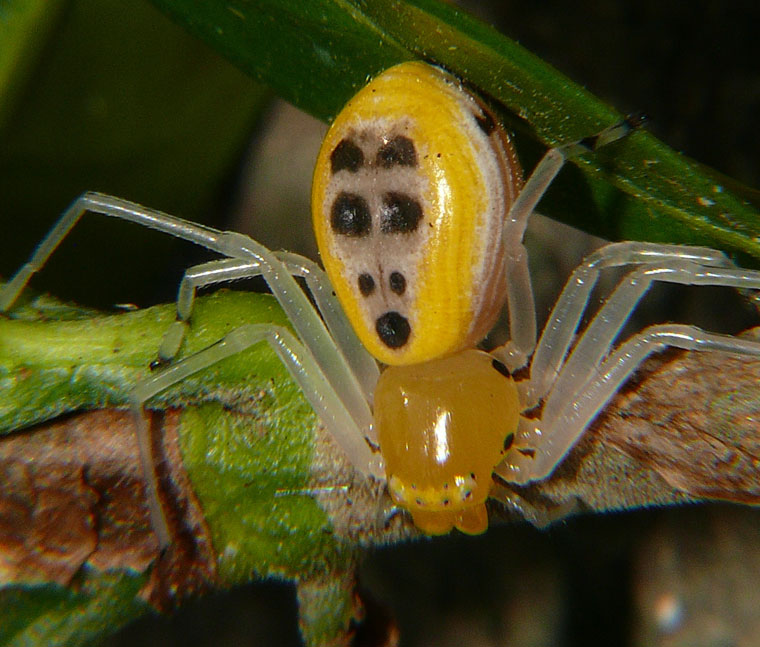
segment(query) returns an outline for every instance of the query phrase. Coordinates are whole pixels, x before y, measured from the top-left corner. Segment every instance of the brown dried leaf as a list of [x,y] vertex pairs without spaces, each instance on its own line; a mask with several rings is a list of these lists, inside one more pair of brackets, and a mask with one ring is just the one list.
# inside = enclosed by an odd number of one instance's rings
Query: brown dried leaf
[[688,352],[670,351],[651,358],[600,415],[550,479],[519,491],[537,510],[552,519],[572,500],[589,510],[600,511],[706,500],[721,500],[757,505],[760,501],[760,360],[714,352]]
[[680,353],[678,357],[651,372],[630,397],[622,397],[617,420],[604,431],[607,442],[656,472],[671,486],[695,498],[722,500],[756,505],[760,503],[760,362],[752,359],[728,356],[717,353]]
[[104,410],[65,417],[0,440],[0,584],[54,582],[64,586],[76,586],[75,576],[85,564],[99,571],[124,568],[144,573],[153,563],[152,575],[141,594],[159,609],[174,607],[176,594],[183,597],[207,588],[216,576],[206,526],[183,469],[177,442],[177,413],[154,417],[162,426],[157,437],[161,481],[162,497],[175,538],[174,544],[162,555],[150,526],[132,419],[128,411]]

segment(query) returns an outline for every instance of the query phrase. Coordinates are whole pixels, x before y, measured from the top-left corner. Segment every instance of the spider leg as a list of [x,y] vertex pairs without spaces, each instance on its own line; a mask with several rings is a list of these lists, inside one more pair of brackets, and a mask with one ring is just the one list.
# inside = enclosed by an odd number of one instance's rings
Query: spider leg
[[[670,325],[651,327],[627,341],[613,352],[614,341],[630,315],[654,280],[695,285],[715,285],[739,288],[760,289],[760,272],[725,266],[729,262],[717,251],[692,248],[692,256],[685,255],[678,251],[670,258],[663,258],[670,247],[660,245],[648,250],[631,243],[629,248],[623,247],[621,255],[652,251],[656,255],[653,262],[641,263],[625,276],[584,331],[564,364],[558,367],[558,372],[545,400],[540,420],[533,421],[533,428],[522,431],[498,471],[506,480],[522,483],[546,478],[578,440],[588,425],[621,385],[647,356],[657,350],[670,346],[691,350],[718,350],[739,354],[760,355],[760,342],[705,332],[695,327]],[[583,311],[588,300],[588,293],[584,288],[574,300],[569,297],[557,305]],[[580,319],[579,313],[571,322],[561,324],[563,335],[571,337]],[[711,257],[703,265],[693,261],[699,256]],[[572,289],[578,284],[575,274],[567,286]],[[567,345],[555,359],[561,364]],[[613,250],[608,259],[616,258],[617,253]],[[557,320],[553,312],[549,326]],[[531,452],[519,451],[530,447]],[[588,263],[581,267],[594,267]]]
[[551,421],[539,421],[534,437],[540,439],[533,458],[519,452],[507,458],[497,471],[511,482],[524,483],[547,478],[570,450],[589,424],[604,407],[623,384],[649,355],[669,347],[701,351],[709,350],[760,357],[760,342],[742,338],[706,332],[694,326],[668,324],[652,326],[637,334],[619,346],[600,366],[593,377],[576,396],[574,400],[566,403],[555,414]]
[[361,387],[368,402],[372,403],[375,387],[380,373],[378,364],[361,343],[338,301],[326,273],[312,260],[297,254],[283,251],[275,254],[286,266],[292,275],[304,278],[333,338],[340,349]]
[[[334,340],[360,384],[366,400],[371,403],[375,385],[379,376],[379,369],[377,363],[361,344],[337,300],[325,272],[309,259],[291,252],[277,252],[273,255],[282,262],[291,275],[304,278],[318,308]],[[226,258],[191,267],[185,273],[179,287],[177,302],[177,320],[167,332],[159,350],[159,365],[172,360],[178,352],[186,331],[187,323],[191,315],[197,289],[218,283],[254,277],[262,274],[261,264],[256,260]]]
[[259,263],[261,273],[301,339],[312,353],[329,381],[342,395],[347,407],[363,429],[370,429],[372,422],[370,406],[345,357],[336,350],[336,345],[319,315],[303,291],[276,255],[258,242],[236,232],[224,232],[163,213],[120,198],[89,192],[83,194],[70,205],[27,262],[0,292],[0,311],[5,311],[11,306],[32,275],[41,268],[66,235],[87,211],[136,223],[200,245],[225,256]]
[[690,262],[673,261],[654,264],[646,264],[633,271],[624,278],[586,328],[562,367],[544,405],[543,415],[547,420],[555,417],[555,410],[564,406],[562,402],[573,398],[595,374],[603,358],[612,350],[615,339],[637,305],[654,281],[677,283],[688,285],[708,285],[755,289],[760,289],[760,272],[731,268],[703,267]]
[[565,518],[577,511],[578,501],[572,498],[558,504],[555,508],[545,509],[538,507],[516,492],[494,480],[488,497],[498,501],[510,511],[516,512],[523,518],[538,528],[544,529],[556,522]]
[[158,360],[150,366],[154,369],[170,362],[177,356],[185,336],[194,305],[197,289],[224,282],[254,277],[259,274],[260,265],[257,261],[229,258],[224,258],[193,266],[186,270],[180,283],[176,305],[177,313],[176,320],[165,333],[158,351]]
[[[530,408],[536,405],[549,391],[556,379],[602,269],[649,263],[676,261],[692,262],[705,267],[732,267],[731,262],[722,252],[708,248],[639,242],[610,243],[589,255],[574,271],[561,293],[542,332],[531,362],[530,380],[526,390],[525,407]],[[619,307],[624,311],[629,304],[626,320],[636,303],[628,304],[624,302]],[[644,283],[645,289],[650,283]]]
[[[292,257],[284,263],[272,252],[252,239],[234,232],[223,232],[178,218],[119,198],[96,193],[85,193],[72,203],[34,252],[29,260],[0,292],[0,312],[9,309],[32,275],[41,268],[66,235],[87,211],[130,221],[200,245],[225,256],[243,261],[208,265],[199,269],[198,281],[214,282],[214,275],[232,277],[244,275],[251,267],[256,266],[280,304],[308,352],[302,355],[313,359],[314,366],[303,360],[309,375],[319,376],[314,383],[328,386],[351,423],[337,422],[344,414],[335,413],[335,405],[321,406],[312,395],[306,394],[318,410],[329,417],[324,422],[342,445],[360,470],[380,476],[383,470],[355,449],[363,443],[372,426],[371,409],[362,387],[318,313],[289,271],[288,264],[294,265]],[[156,496],[155,476],[149,450],[150,444],[144,419],[138,426],[138,439],[149,488],[154,526],[158,535],[166,539],[167,532]],[[179,298],[180,318],[189,314],[193,299],[193,280],[191,276],[186,288],[187,294]],[[181,344],[184,325],[179,324],[166,343],[168,356]],[[147,384],[159,384],[159,375],[179,375],[166,370],[147,380]],[[329,304],[331,298],[329,294],[320,301]],[[357,431],[360,433],[353,439],[346,439]],[[323,280],[318,291],[325,292]],[[320,280],[312,280],[313,284],[320,285]]]
[[524,366],[535,349],[537,334],[535,304],[528,264],[528,256],[523,243],[523,237],[529,218],[567,159],[586,153],[626,136],[642,122],[639,118],[631,117],[613,125],[593,136],[548,150],[531,173],[511,207],[506,219],[503,232],[503,241],[506,254],[507,298],[510,340],[493,352],[513,371]]
[[286,328],[270,324],[247,324],[232,331],[218,342],[147,377],[135,386],[130,396],[130,404],[138,426],[138,437],[140,441],[142,466],[145,473],[154,477],[148,480],[149,500],[152,522],[162,546],[168,545],[170,539],[165,519],[157,495],[153,463],[149,447],[149,432],[144,413],[144,404],[154,395],[198,372],[244,350],[261,341],[266,341],[277,354],[305,395],[323,423],[329,429],[352,463],[362,473],[381,479],[385,473],[381,456],[373,452],[363,436],[362,431],[344,405],[341,398],[327,379],[312,355],[296,337]]
[[213,249],[220,232],[201,225],[187,222],[115,197],[89,192],[81,195],[69,206],[38,246],[29,259],[0,291],[0,312],[6,312],[13,304],[34,273],[40,270],[50,256],[69,232],[88,211],[137,223],[150,228],[158,229],[179,238]]

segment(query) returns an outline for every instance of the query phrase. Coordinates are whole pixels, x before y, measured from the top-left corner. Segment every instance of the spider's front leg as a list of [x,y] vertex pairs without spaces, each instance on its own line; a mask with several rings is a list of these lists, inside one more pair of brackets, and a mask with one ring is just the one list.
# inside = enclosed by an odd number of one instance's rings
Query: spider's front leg
[[[543,408],[539,419],[524,422],[510,451],[496,471],[509,482],[525,483],[547,478],[572,448],[593,419],[645,359],[654,352],[670,347],[692,350],[713,350],[744,355],[760,356],[760,342],[706,332],[693,326],[667,325],[651,326],[615,348],[616,337],[652,283],[658,281],[692,285],[711,285],[733,287],[739,289],[760,289],[760,272],[733,267],[721,252],[704,248],[644,243],[618,243],[606,246],[589,257],[576,271],[568,282],[554,308],[534,354],[525,406],[530,407],[543,398]],[[601,267],[632,265],[631,270],[621,281],[580,336],[570,354],[565,358]]]
[[[232,257],[208,263],[188,270],[180,287],[177,305],[177,320],[165,335],[159,356],[166,361],[171,360],[178,351],[190,317],[197,288],[225,281],[262,275],[302,338],[303,344],[287,329],[271,325],[251,324],[238,328],[210,347],[167,367],[138,384],[130,397],[137,424],[145,473],[152,476],[152,466],[146,445],[149,434],[142,408],[148,400],[165,389],[204,369],[261,341],[266,341],[277,354],[310,403],[320,419],[336,440],[353,466],[361,473],[380,479],[385,474],[382,458],[370,447],[369,440],[373,440],[369,405],[378,373],[377,364],[362,348],[339,307],[322,271],[308,259],[289,253],[274,254],[256,242],[238,234],[227,233],[217,250]],[[154,527],[162,545],[167,545],[171,539],[155,492],[153,479],[149,479],[151,513]],[[328,334],[320,317],[294,280],[293,275],[304,278],[332,334]]]
[[[0,310],[9,309],[34,272],[39,270],[66,235],[86,212],[110,216],[136,223],[203,246],[229,258],[207,264],[189,273],[181,288],[178,304],[178,322],[171,327],[162,344],[160,353],[167,361],[175,356],[181,344],[197,286],[258,274],[263,276],[297,332],[300,340],[287,330],[270,326],[248,325],[234,331],[208,349],[157,372],[136,385],[130,399],[137,423],[140,456],[147,485],[152,524],[161,544],[165,546],[171,541],[158,497],[148,428],[144,418],[143,405],[150,397],[182,379],[258,342],[266,340],[280,357],[324,423],[359,471],[381,479],[384,473],[382,459],[372,450],[364,434],[370,433],[372,420],[370,403],[376,364],[361,348],[354,336],[346,333],[348,326],[321,273],[312,262],[284,253],[281,258],[257,242],[234,232],[222,232],[177,218],[115,197],[88,192],[76,200],[42,241],[29,260],[0,292]],[[332,335],[292,275],[304,276],[339,343]]]

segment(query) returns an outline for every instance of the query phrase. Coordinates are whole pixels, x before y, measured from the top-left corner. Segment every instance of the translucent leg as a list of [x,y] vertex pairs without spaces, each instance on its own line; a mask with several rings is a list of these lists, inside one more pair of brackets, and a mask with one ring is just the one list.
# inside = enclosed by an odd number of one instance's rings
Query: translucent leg
[[377,363],[361,343],[338,301],[326,273],[308,258],[289,252],[277,252],[276,256],[284,263],[292,275],[304,278],[327,325],[333,338],[350,366],[360,385],[368,402],[372,403],[374,391],[380,372]]
[[553,419],[565,405],[583,391],[584,385],[593,379],[603,358],[611,351],[615,339],[640,300],[655,280],[690,285],[711,285],[741,288],[760,289],[760,273],[736,268],[707,268],[687,262],[672,261],[656,265],[645,265],[626,276],[607,300],[581,336],[560,372],[544,404],[543,416],[546,421]]
[[284,364],[307,398],[317,414],[344,451],[352,464],[362,473],[379,478],[384,477],[384,467],[381,456],[373,452],[356,423],[310,353],[288,329],[270,324],[248,324],[235,329],[217,343],[150,376],[136,385],[130,397],[131,406],[138,424],[138,434],[143,469],[150,483],[149,488],[152,520],[162,545],[169,544],[169,535],[160,504],[156,496],[155,476],[150,450],[149,433],[143,410],[144,403],[156,394],[196,373],[261,341],[267,341]]
[[[379,476],[383,473],[381,461],[372,456],[365,439],[372,429],[371,409],[362,389],[348,362],[328,332],[321,318],[289,271],[288,266],[269,250],[255,241],[235,232],[222,232],[117,198],[95,193],[86,193],[79,197],[66,211],[34,252],[29,260],[0,292],[0,311],[9,309],[32,275],[39,270],[82,215],[89,211],[137,223],[197,244],[244,263],[207,265],[198,275],[211,279],[215,272],[231,277],[256,265],[303,342],[303,347],[288,331],[280,331],[277,341],[290,337],[287,348],[296,349],[288,353],[280,342],[272,343],[302,388],[317,412],[359,470]],[[163,546],[168,540],[168,532],[157,496],[147,425],[142,415],[141,404],[149,395],[151,387],[156,393],[173,376],[187,375],[180,366],[193,366],[189,359],[156,374],[136,389],[134,399],[141,456],[148,486],[152,520]],[[210,352],[190,373],[231,354],[225,350]],[[180,308],[188,317],[193,297],[193,287],[188,284],[189,296],[180,296]],[[232,333],[220,347],[226,349],[239,338]],[[168,345],[179,345],[183,336],[181,330]],[[328,303],[332,295],[323,296],[322,303]],[[323,281],[317,292],[325,292]],[[298,368],[302,363],[304,372]]]
[[137,223],[197,244],[228,257],[258,262],[263,276],[303,342],[309,349],[332,386],[342,397],[353,418],[362,429],[370,430],[372,423],[370,406],[356,377],[325,327],[321,318],[282,262],[268,249],[244,235],[233,232],[223,232],[178,218],[116,197],[95,193],[85,193],[72,203],[35,251],[30,259],[0,292],[0,311],[8,310],[34,272],[38,271],[82,215],[88,211]]
[[190,223],[157,211],[145,208],[121,199],[96,193],[84,193],[69,206],[54,226],[40,243],[30,258],[0,291],[0,311],[7,311],[13,304],[33,274],[39,270],[68,233],[85,213],[89,211],[137,223],[150,228],[158,229],[179,238],[193,242],[213,250],[219,239],[220,232],[198,224]]
[[535,527],[543,529],[560,520],[564,519],[574,513],[578,507],[577,499],[571,499],[560,504],[556,508],[549,510],[544,510],[537,507],[520,495],[512,490],[495,481],[489,493],[489,497],[498,501],[505,505],[508,510],[518,512],[522,518],[532,523]]
[[[525,405],[529,408],[533,406],[549,391],[556,379],[602,269],[630,265],[650,264],[652,268],[672,262],[689,262],[706,267],[730,267],[731,263],[723,253],[707,248],[649,243],[625,242],[606,245],[587,257],[568,280],[553,309],[537,345],[531,364],[530,381],[526,391]],[[615,306],[622,309],[623,319],[616,330],[616,334],[635,307],[637,302],[623,302]],[[670,280],[664,274],[659,276],[654,271],[640,286],[646,290],[652,280]],[[600,312],[597,318],[600,326],[609,313]],[[604,354],[610,348],[602,345],[600,349]],[[710,270],[704,270],[708,277]],[[589,338],[594,338],[596,331]]]
[[[283,264],[291,275],[304,278],[333,338],[357,379],[367,400],[371,403],[375,385],[379,376],[379,369],[377,363],[361,344],[338,302],[325,273],[312,261],[297,254],[278,251],[275,255]],[[176,356],[186,330],[186,323],[190,318],[197,289],[222,282],[254,277],[262,274],[261,264],[255,260],[222,259],[193,267],[186,271],[179,288],[177,303],[177,322],[167,331],[159,351],[160,363],[166,363]]]
[[536,344],[536,317],[534,297],[528,263],[527,252],[524,245],[520,243],[509,251],[506,262],[507,290],[507,297],[510,339],[503,345],[491,352],[496,356],[506,365],[510,372],[514,372],[526,364]]
[[209,286],[214,284],[253,277],[260,274],[260,265],[257,260],[252,261],[236,259],[221,259],[191,267],[185,271],[179,288],[177,302],[177,320],[172,324],[163,337],[158,353],[159,359],[158,365],[166,364],[176,357],[186,333],[188,322],[191,316],[197,289]]
[[512,371],[524,365],[536,346],[536,317],[533,293],[527,261],[527,254],[522,241],[529,217],[567,159],[591,151],[627,135],[642,122],[640,118],[630,117],[590,137],[549,150],[539,162],[527,180],[510,209],[505,225],[503,237],[507,260],[506,265],[508,284],[507,300],[509,316],[510,340],[495,352]]
[[760,342],[742,338],[706,332],[693,326],[673,325],[651,326],[622,344],[600,366],[593,377],[571,400],[563,402],[551,418],[544,417],[535,423],[534,431],[523,440],[535,450],[534,456],[527,456],[516,450],[511,450],[498,471],[508,482],[525,483],[547,478],[575,444],[592,420],[644,360],[653,353],[669,347],[700,351],[711,350],[760,357]]

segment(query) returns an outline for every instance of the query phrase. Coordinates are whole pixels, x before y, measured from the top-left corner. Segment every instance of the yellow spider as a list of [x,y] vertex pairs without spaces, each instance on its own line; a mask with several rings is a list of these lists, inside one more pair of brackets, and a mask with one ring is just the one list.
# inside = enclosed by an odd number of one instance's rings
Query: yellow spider
[[[426,534],[446,533],[454,527],[471,534],[487,529],[486,499],[494,493],[492,475],[519,485],[549,477],[601,409],[647,356],[666,347],[760,355],[760,343],[680,325],[653,325],[616,346],[617,335],[653,281],[760,288],[760,272],[735,268],[723,253],[708,248],[632,242],[610,244],[593,253],[572,273],[538,340],[534,303],[523,237],[528,218],[567,157],[625,136],[636,125],[626,120],[586,140],[549,150],[525,182],[513,145],[488,108],[451,75],[432,65],[411,61],[389,69],[370,82],[347,105],[328,131],[316,164],[312,199],[314,228],[327,275],[312,261],[289,252],[272,252],[244,235],[210,229],[110,196],[87,192],[71,205],[32,256],[0,294],[0,309],[5,311],[85,211],[133,221],[214,250],[226,257],[188,270],[179,289],[177,321],[165,336],[158,355],[166,366],[135,386],[131,400],[137,420],[144,468],[148,477],[154,527],[163,545],[170,541],[156,494],[143,408],[149,398],[193,373],[265,339],[272,346],[355,468],[369,477],[387,480],[390,495]],[[242,325],[216,344],[184,360],[171,363],[180,348],[197,287],[254,275],[262,275],[288,316],[299,337],[278,325]],[[600,270],[611,266],[630,269],[578,338],[577,330]],[[474,348],[492,327],[506,302],[509,313],[509,342],[487,353]],[[313,306],[293,277],[304,277],[319,311]],[[511,374],[524,367],[525,380],[515,381]]]

